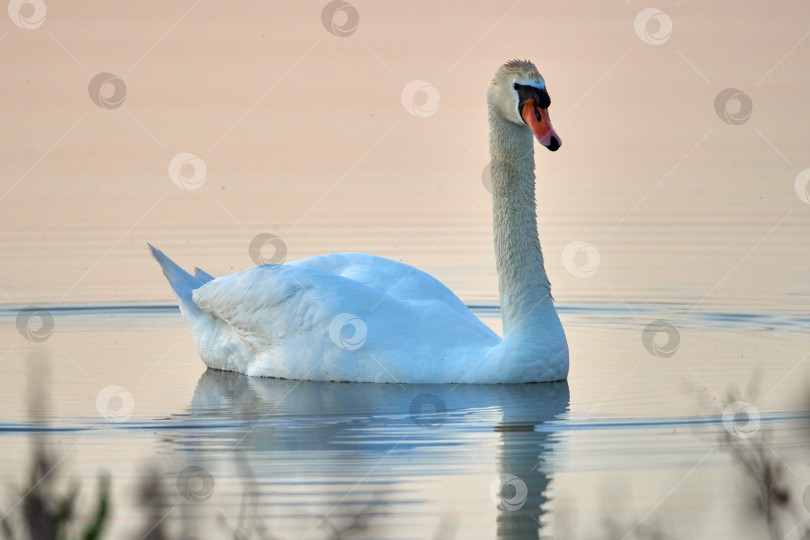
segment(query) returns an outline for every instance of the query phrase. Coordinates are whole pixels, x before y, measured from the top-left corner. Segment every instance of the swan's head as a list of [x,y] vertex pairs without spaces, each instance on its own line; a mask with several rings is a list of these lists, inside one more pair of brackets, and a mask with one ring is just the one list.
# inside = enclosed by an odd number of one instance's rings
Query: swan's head
[[531,62],[520,60],[513,60],[501,66],[497,71],[489,88],[487,96],[489,107],[510,122],[530,129],[540,144],[555,152],[561,145],[561,140],[552,126],[548,113],[550,99],[543,78]]

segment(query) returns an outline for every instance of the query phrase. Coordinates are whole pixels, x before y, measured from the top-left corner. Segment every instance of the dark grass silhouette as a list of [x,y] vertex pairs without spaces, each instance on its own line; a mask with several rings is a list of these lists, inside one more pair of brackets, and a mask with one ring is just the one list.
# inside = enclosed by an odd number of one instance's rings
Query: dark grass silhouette
[[103,473],[98,479],[98,492],[89,521],[81,518],[76,507],[81,484],[76,480],[71,480],[66,488],[61,487],[57,477],[54,473],[57,465],[54,459],[46,450],[44,444],[37,442],[35,448],[28,483],[22,490],[18,504],[21,523],[15,526],[7,516],[2,519],[2,533],[4,539],[13,540],[28,538],[32,539],[65,540],[71,539],[96,540],[101,538],[110,516],[110,478]]
[[[786,472],[788,465],[774,450],[771,443],[774,434],[768,429],[760,425],[751,437],[738,437],[730,430],[724,429],[719,433],[720,446],[728,452],[733,462],[745,475],[751,489],[747,495],[755,510],[764,519],[770,538],[782,540],[792,538],[810,540],[810,523],[803,517],[801,496],[793,496]],[[730,391],[726,397],[727,405],[743,400],[739,391]],[[807,434],[810,427],[810,422],[807,416],[801,423],[799,427]],[[806,406],[806,411],[810,411],[810,406]]]
[[[111,516],[110,479],[106,473],[101,473],[98,478],[97,495],[88,520],[77,508],[81,484],[77,479],[70,479],[65,487],[58,472],[59,461],[48,451],[44,437],[31,435],[31,441],[33,449],[27,484],[17,489],[18,495],[16,505],[4,512],[0,522],[0,527],[4,540],[32,539],[41,540],[98,540],[102,537]],[[28,376],[29,416],[32,423],[45,424],[50,406],[47,392],[49,371],[47,359],[40,354],[31,354],[28,365],[39,374]]]

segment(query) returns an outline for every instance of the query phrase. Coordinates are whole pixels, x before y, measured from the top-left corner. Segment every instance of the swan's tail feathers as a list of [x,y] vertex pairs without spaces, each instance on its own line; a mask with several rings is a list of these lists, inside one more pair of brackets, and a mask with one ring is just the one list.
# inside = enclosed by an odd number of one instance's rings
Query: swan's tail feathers
[[194,277],[203,282],[206,283],[215,279],[215,278],[203,270],[199,268],[195,267]]
[[204,281],[191,275],[176,264],[161,251],[150,244],[148,245],[155,260],[160,264],[164,274],[168,280],[183,308],[187,309],[189,315],[196,315],[200,313],[200,309],[193,301],[192,296],[192,292],[204,284]]

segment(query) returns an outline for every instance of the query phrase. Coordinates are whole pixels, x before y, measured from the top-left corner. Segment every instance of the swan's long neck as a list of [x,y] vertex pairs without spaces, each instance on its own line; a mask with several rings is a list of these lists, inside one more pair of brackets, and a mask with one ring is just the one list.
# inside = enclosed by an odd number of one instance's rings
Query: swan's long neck
[[544,266],[544,260],[539,241],[536,215],[533,138],[529,129],[512,123],[491,109],[489,117],[490,129],[490,169],[493,197],[493,213],[494,241],[504,333],[505,338],[517,335],[530,334],[537,323],[545,317],[547,307],[551,304],[550,285]]

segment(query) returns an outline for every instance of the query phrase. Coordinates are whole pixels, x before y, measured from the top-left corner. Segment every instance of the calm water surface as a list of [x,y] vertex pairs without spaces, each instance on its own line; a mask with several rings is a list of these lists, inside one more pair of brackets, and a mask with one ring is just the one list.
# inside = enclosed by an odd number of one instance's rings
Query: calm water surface
[[[0,433],[5,451],[3,481],[19,486],[35,438],[47,441],[55,456],[63,458],[56,475],[82,478],[89,493],[100,470],[113,473],[116,536],[140,537],[147,513],[136,497],[149,469],[159,468],[164,479],[169,527],[216,536],[238,528],[255,535],[261,525],[280,538],[320,538],[360,514],[368,516],[368,538],[486,538],[595,537],[653,530],[680,537],[761,537],[766,531],[751,509],[755,487],[733,466],[727,450],[719,442],[726,428],[722,411],[728,401],[726,393],[735,383],[760,414],[756,431],[766,434],[769,448],[787,464],[790,488],[800,500],[808,480],[804,388],[808,311],[742,313],[712,305],[685,315],[691,306],[583,303],[558,306],[572,345],[572,373],[569,382],[531,385],[385,385],[300,382],[255,378],[204,369],[175,307],[162,305],[51,307],[56,330],[43,346],[24,341],[16,329],[17,310],[5,309],[0,314],[4,339],[16,345],[2,360],[7,367]],[[668,358],[653,356],[641,339],[650,320],[679,320],[677,352]],[[27,407],[27,376],[50,389],[50,404]],[[477,314],[498,330],[497,307],[473,306]],[[748,417],[739,417],[736,424],[745,437]],[[17,501],[13,491],[5,493],[7,507]],[[656,341],[666,355],[666,334]]]

